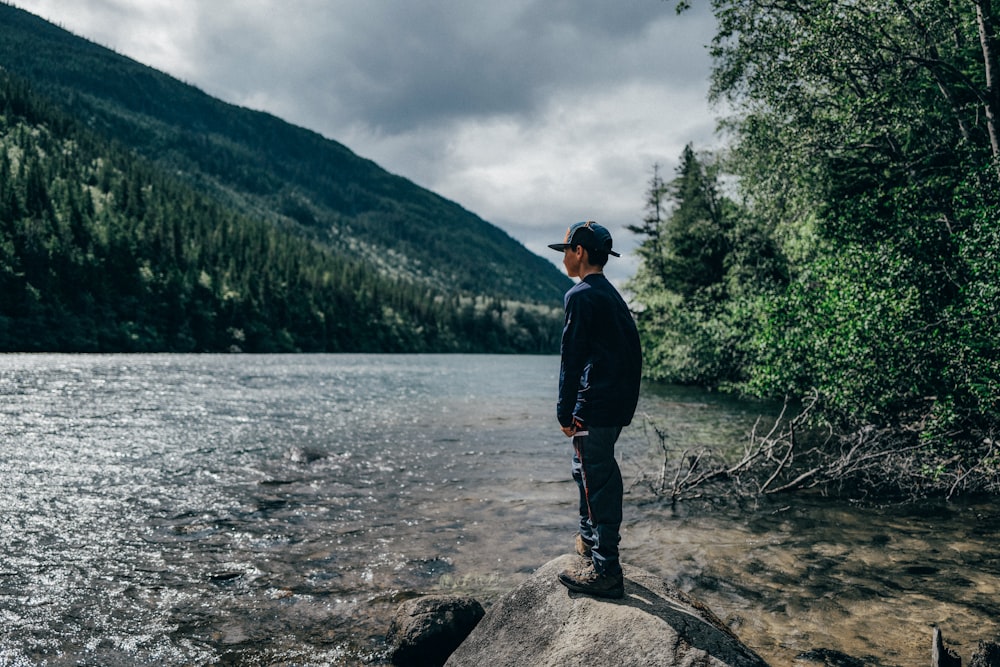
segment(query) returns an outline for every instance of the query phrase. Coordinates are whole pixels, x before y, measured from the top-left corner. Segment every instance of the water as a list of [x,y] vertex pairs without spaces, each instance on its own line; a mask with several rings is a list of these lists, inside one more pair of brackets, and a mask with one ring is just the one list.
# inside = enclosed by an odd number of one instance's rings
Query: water
[[[380,661],[387,622],[401,599],[426,592],[467,593],[487,602],[513,587],[543,562],[571,550],[576,490],[569,478],[569,446],[554,422],[553,395],[559,362],[555,357],[330,355],[259,356],[191,355],[0,355],[0,665],[353,665]],[[926,505],[914,508],[866,508],[794,498],[755,507],[685,503],[673,509],[636,484],[627,496],[622,557],[699,596],[736,625],[740,636],[775,665],[792,664],[801,651],[829,647],[885,665],[927,664],[933,622],[966,658],[979,639],[995,639],[1000,559],[992,550],[999,515],[991,505]],[[639,408],[667,425],[676,441],[728,446],[742,441],[761,408],[677,388],[647,387]],[[639,420],[624,433],[619,448],[627,484],[658,466],[658,453]]]

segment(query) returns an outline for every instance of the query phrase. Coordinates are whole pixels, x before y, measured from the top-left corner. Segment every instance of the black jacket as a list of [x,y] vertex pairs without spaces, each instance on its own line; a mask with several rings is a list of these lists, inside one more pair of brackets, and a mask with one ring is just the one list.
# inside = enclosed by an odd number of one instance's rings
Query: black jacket
[[642,361],[639,337],[634,320],[624,300],[603,274],[590,274],[565,294],[565,321],[561,345],[561,361],[557,415],[560,426],[570,426],[575,415],[587,426],[626,426],[632,421],[638,400]]

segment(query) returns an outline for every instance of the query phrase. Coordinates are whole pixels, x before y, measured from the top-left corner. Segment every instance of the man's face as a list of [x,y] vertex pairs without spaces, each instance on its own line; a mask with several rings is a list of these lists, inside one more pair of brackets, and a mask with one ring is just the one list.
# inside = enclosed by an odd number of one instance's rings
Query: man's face
[[567,275],[571,278],[576,278],[580,276],[580,272],[582,261],[583,250],[580,245],[575,248],[568,248],[564,249],[564,255],[563,262]]

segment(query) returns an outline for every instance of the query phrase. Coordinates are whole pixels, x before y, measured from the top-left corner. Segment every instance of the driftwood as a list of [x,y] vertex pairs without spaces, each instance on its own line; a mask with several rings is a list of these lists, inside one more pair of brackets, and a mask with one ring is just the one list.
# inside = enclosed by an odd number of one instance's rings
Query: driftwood
[[848,434],[836,434],[830,429],[820,430],[811,424],[818,396],[811,396],[793,411],[788,400],[766,432],[761,429],[762,419],[758,419],[740,455],[725,457],[718,447],[677,447],[667,425],[657,423],[649,414],[643,415],[643,424],[648,436],[655,439],[663,456],[655,480],[646,471],[639,474],[631,487],[645,486],[656,495],[673,501],[702,497],[713,484],[727,483],[744,495],[770,495],[808,489],[917,497],[933,493],[950,498],[962,492],[1000,492],[1000,478],[996,475],[1000,450],[992,434],[982,437],[979,448],[944,458],[918,436],[918,426],[911,429],[865,427]]

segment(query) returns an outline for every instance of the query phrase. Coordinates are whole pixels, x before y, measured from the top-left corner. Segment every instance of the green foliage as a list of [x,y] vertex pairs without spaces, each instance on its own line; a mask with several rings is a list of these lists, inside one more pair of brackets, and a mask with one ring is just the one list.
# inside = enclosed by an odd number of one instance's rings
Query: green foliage
[[950,390],[934,408],[939,430],[971,429],[977,432],[993,432],[1000,421],[1000,286],[1000,191],[990,169],[986,175],[974,174],[957,189],[957,208],[960,212],[958,226],[962,230],[956,234],[956,253],[964,270],[962,284],[957,288],[955,300],[943,309],[942,326],[947,328],[948,335],[941,353],[949,361],[942,370],[944,383]]
[[[638,319],[653,377],[738,390],[762,397],[803,399],[798,428],[788,427],[787,452],[767,473],[761,488],[780,477],[791,488],[810,481],[910,493],[997,490],[1000,473],[1000,208],[1000,77],[998,22],[989,2],[815,0],[807,3],[764,0],[712,0],[719,28],[714,44],[713,96],[733,110],[725,125],[733,140],[724,162],[740,204],[719,197],[715,173],[686,150],[674,181],[665,185],[655,173],[649,192],[649,214],[633,230],[644,236],[641,267],[632,286],[639,308]],[[803,427],[823,426],[824,441],[806,451],[794,448]]]
[[0,72],[0,351],[215,351],[284,352],[305,351],[454,352],[552,352],[557,349],[561,317],[559,308],[520,303],[495,297],[470,297],[379,274],[371,265],[258,218],[228,208],[123,148],[83,129],[52,104],[33,95],[24,82]]
[[647,214],[642,223],[629,229],[644,236],[638,251],[643,263],[629,286],[637,306],[637,322],[643,344],[646,373],[651,378],[678,383],[728,386],[743,379],[746,351],[759,309],[759,295],[783,280],[783,260],[766,234],[747,216],[740,217],[737,205],[719,193],[718,164],[708,156],[699,157],[690,145],[683,151],[674,180],[664,184],[656,167],[647,196]]
[[[734,110],[726,125],[734,140],[727,164],[743,198],[726,231],[725,276],[711,291],[699,280],[683,285],[683,276],[700,276],[694,264],[676,274],[661,270],[660,293],[644,296],[660,329],[650,334],[686,368],[698,368],[710,348],[731,349],[731,368],[719,375],[693,373],[690,377],[716,385],[735,380],[740,389],[765,396],[818,394],[821,418],[845,430],[870,423],[920,435],[937,453],[962,453],[948,465],[962,466],[982,442],[993,443],[1000,423],[1000,270],[1000,186],[1000,103],[997,58],[997,23],[987,3],[964,3],[827,0],[803,3],[756,0],[712,0],[719,27],[714,44],[713,96]],[[705,237],[690,223],[669,245],[709,275],[718,276],[714,261],[705,257]],[[646,254],[638,291],[658,289],[650,275],[658,259]],[[753,257],[764,258],[769,267],[753,267]]]
[[687,146],[682,154],[677,174],[667,191],[676,206],[661,233],[663,258],[660,263],[661,277],[666,289],[688,297],[723,281],[725,271],[725,261],[729,251],[729,230],[731,219],[724,209],[726,201],[718,196],[715,178],[696,157],[691,146]]

